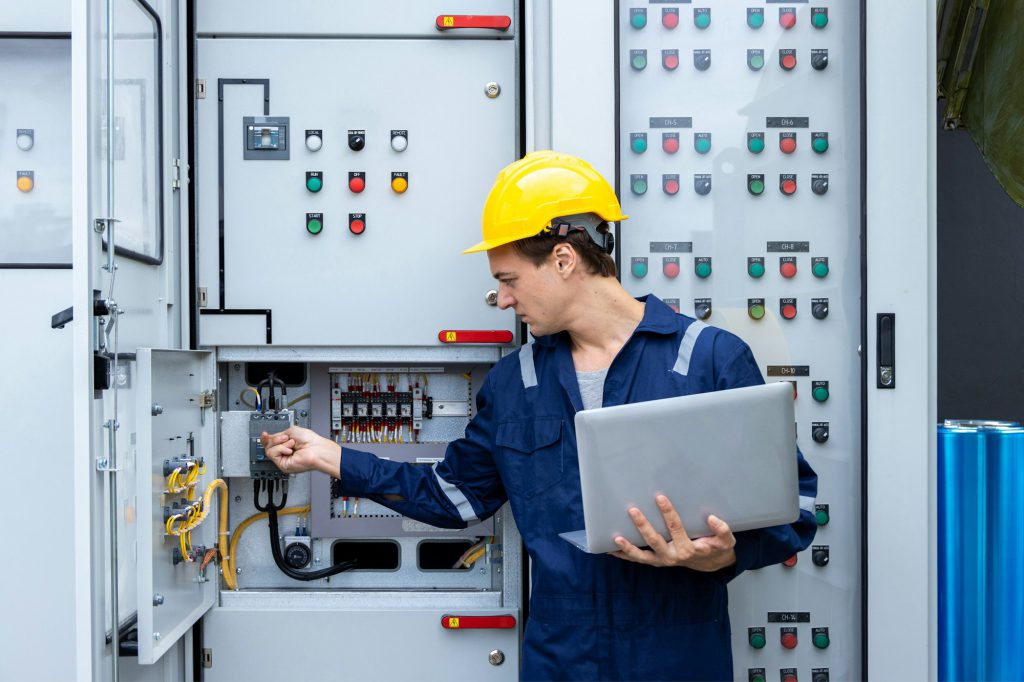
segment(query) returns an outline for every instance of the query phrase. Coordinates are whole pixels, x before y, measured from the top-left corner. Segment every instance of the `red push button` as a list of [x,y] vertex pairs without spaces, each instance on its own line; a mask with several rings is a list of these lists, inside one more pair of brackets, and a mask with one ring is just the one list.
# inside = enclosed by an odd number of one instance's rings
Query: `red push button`
[[364,233],[366,229],[366,221],[365,214],[360,213],[358,214],[349,214],[349,228],[352,233],[356,235],[360,235]]
[[680,273],[680,265],[678,259],[666,259],[663,263],[663,274],[670,279],[676,278]]
[[787,30],[791,29],[796,25],[797,21],[795,11],[791,9],[780,9],[779,20],[780,25]]
[[790,568],[794,567],[797,564],[798,558],[796,554],[783,561],[783,566]]
[[783,317],[788,320],[794,319],[797,314],[797,310],[795,305],[791,304],[787,304],[782,307],[781,313]]
[[780,272],[784,278],[790,278],[794,277],[797,273],[797,266],[795,262],[791,261],[785,261],[780,264]]
[[797,183],[795,178],[784,178],[780,184],[780,189],[783,194],[789,196],[793,195],[797,190]]
[[669,178],[664,180],[663,186],[664,192],[669,195],[673,195],[677,194],[680,188],[678,179],[674,178]]
[[674,154],[678,152],[680,147],[680,143],[678,135],[668,136],[667,134],[663,139],[663,151],[670,154]]
[[365,187],[365,178],[362,173],[350,173],[348,182],[349,188],[353,193],[360,193],[364,191]]
[[678,52],[674,50],[663,52],[663,68],[670,71],[676,70],[679,65],[679,59]]
[[795,54],[791,53],[788,53],[781,56],[780,63],[783,69],[788,71],[792,70],[796,67],[797,63],[797,59]]
[[797,149],[797,142],[795,136],[786,136],[784,137],[780,137],[779,146],[781,151],[786,154],[791,154]]
[[798,644],[798,639],[796,634],[791,632],[787,632],[782,634],[781,639],[782,646],[788,649],[795,649]]
[[442,627],[446,629],[511,629],[516,627],[516,620],[514,616],[510,615],[482,616],[469,616],[447,615],[442,616],[441,623]]
[[679,16],[678,9],[672,8],[664,8],[662,15],[662,23],[665,28],[670,29],[675,29],[679,23]]

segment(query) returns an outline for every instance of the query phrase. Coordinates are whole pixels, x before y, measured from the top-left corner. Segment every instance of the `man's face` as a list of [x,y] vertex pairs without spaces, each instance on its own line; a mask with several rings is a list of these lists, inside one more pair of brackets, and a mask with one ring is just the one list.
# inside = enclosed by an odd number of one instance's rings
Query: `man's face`
[[487,251],[491,273],[498,281],[498,296],[497,305],[503,310],[511,307],[524,323],[529,324],[534,335],[541,336],[562,331],[562,313],[564,309],[562,298],[566,293],[565,281],[555,273],[553,258],[538,267],[515,251],[511,245],[504,245]]

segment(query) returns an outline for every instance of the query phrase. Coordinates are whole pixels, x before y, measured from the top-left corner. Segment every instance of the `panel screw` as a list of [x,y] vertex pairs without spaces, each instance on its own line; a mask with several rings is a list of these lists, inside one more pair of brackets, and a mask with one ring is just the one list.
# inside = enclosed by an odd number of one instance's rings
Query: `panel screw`
[[164,598],[162,594],[157,593],[153,595],[153,606],[161,606],[164,602]]
[[158,632],[154,632],[153,635],[154,640],[159,641],[161,637],[161,634]]
[[501,90],[500,86],[495,82],[489,82],[485,87],[485,93],[487,97],[493,99],[497,98],[500,94]]
[[163,413],[164,409],[161,405],[157,404],[153,404],[151,411],[152,416],[157,416]]
[[500,665],[504,662],[505,658],[504,653],[500,650],[495,649],[490,652],[488,656],[488,660],[490,664],[496,666]]
[[485,296],[485,301],[488,305],[492,306],[496,306],[498,298],[498,293],[494,290],[489,290]]

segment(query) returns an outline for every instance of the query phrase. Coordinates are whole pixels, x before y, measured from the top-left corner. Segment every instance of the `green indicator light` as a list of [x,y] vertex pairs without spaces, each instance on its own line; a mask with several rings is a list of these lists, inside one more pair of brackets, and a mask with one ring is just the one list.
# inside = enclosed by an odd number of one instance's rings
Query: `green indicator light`
[[762,152],[765,147],[765,143],[763,137],[752,137],[748,139],[748,148],[750,152],[758,154]]
[[752,262],[748,265],[748,272],[750,276],[755,278],[759,278],[763,276],[765,272],[765,265],[761,262],[756,261]]
[[812,392],[813,398],[818,402],[824,402],[828,400],[829,396],[829,390],[823,386],[819,386],[814,388]]
[[637,54],[632,57],[631,63],[632,67],[636,70],[644,70],[647,64],[647,60],[646,55],[642,54]]
[[830,519],[828,511],[823,510],[818,510],[815,515],[816,521],[818,526],[823,526],[828,524]]
[[647,19],[646,12],[638,12],[633,14],[632,15],[630,21],[633,28],[638,29],[643,29],[647,24]]
[[813,640],[814,646],[820,649],[824,649],[828,647],[830,643],[830,640],[828,635],[824,633],[819,633],[814,635]]
[[828,275],[829,271],[829,265],[825,262],[819,261],[813,265],[812,269],[813,275],[819,278],[823,278]]
[[812,147],[814,151],[820,154],[825,152],[829,149],[829,144],[827,138],[820,137],[814,139],[812,143]]
[[759,673],[754,675],[750,678],[750,682],[766,682],[764,675],[763,675]]
[[754,70],[761,70],[764,66],[764,59],[763,55],[759,54],[755,54],[750,57],[749,64],[750,68]]
[[765,314],[765,307],[761,304],[755,304],[748,307],[748,313],[751,318],[755,320],[759,320],[763,318]]
[[762,28],[764,21],[764,17],[763,13],[748,13],[747,18],[747,22],[749,27],[756,29]]
[[820,29],[824,28],[828,23],[828,16],[826,12],[818,12],[813,15],[812,19],[812,23],[815,28]]
[[701,262],[696,265],[695,270],[696,275],[700,278],[706,278],[710,276],[712,271],[711,264],[706,262]]
[[708,138],[703,137],[695,139],[695,148],[698,153],[704,154],[710,151],[711,147],[711,140]]
[[637,278],[641,278],[645,277],[648,273],[648,263],[641,261],[632,263],[632,272],[633,276]]
[[751,646],[756,649],[762,649],[766,644],[766,639],[763,633],[758,632],[750,635],[749,640]]
[[306,183],[307,189],[311,192],[318,192],[322,189],[323,183],[322,178],[313,176],[307,178]]
[[694,20],[696,27],[702,30],[708,28],[711,22],[710,14],[705,12],[706,13],[700,13],[695,15]]
[[760,195],[764,192],[765,186],[763,180],[757,179],[749,181],[748,186],[749,192],[754,195]]
[[309,233],[315,235],[319,234],[322,230],[323,226],[321,220],[317,219],[311,219],[307,222],[306,227]]
[[632,139],[631,144],[632,151],[636,153],[644,153],[647,149],[647,142],[646,138],[642,137],[636,137]]
[[648,189],[648,184],[646,180],[640,179],[635,179],[632,184],[632,190],[634,194],[642,195],[646,193]]

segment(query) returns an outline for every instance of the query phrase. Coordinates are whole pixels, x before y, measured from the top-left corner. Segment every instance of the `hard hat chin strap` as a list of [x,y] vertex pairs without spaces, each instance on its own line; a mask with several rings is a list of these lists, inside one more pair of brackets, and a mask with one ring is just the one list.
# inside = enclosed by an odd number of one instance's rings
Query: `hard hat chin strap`
[[614,249],[615,239],[610,227],[607,222],[593,214],[578,214],[553,219],[547,234],[561,238],[567,237],[571,232],[580,231],[585,231],[596,246],[606,254],[611,254]]

